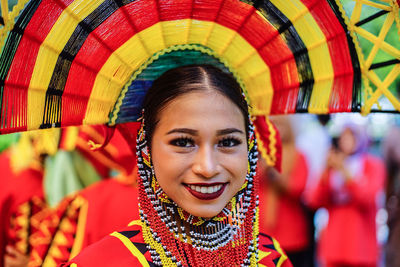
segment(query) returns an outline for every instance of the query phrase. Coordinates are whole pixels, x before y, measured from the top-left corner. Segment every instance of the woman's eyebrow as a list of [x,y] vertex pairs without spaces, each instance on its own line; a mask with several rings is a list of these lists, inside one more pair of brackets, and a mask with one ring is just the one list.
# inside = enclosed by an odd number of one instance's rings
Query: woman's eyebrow
[[198,131],[193,129],[187,128],[177,128],[173,129],[168,132],[167,131],[167,136],[168,134],[177,133],[182,133],[189,134],[194,136],[198,135]]
[[237,133],[244,134],[244,132],[236,128],[225,128],[227,129],[218,130],[217,133],[218,136],[223,135],[234,133]]
[[[168,132],[167,131],[167,135],[174,133],[182,133],[189,134],[195,136],[199,135],[198,134],[198,131],[193,129],[187,128],[177,128],[173,129]],[[225,128],[227,129],[222,129],[217,131],[217,134],[218,136],[223,135],[234,133],[238,133],[243,134],[245,133],[243,131],[236,128]]]

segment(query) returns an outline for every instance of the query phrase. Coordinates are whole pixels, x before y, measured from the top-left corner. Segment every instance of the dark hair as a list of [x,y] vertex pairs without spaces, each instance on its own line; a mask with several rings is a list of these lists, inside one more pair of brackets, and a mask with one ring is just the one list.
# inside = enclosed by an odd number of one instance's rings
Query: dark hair
[[212,89],[221,93],[237,105],[243,114],[245,122],[246,134],[249,125],[248,108],[246,101],[242,95],[242,91],[240,86],[234,77],[230,74],[224,72],[218,68],[211,65],[190,65],[172,69],[167,71],[154,81],[153,85],[149,89],[143,101],[145,128],[148,143],[150,143],[155,128],[159,120],[158,115],[162,108],[173,99],[181,95],[198,90],[207,90]]

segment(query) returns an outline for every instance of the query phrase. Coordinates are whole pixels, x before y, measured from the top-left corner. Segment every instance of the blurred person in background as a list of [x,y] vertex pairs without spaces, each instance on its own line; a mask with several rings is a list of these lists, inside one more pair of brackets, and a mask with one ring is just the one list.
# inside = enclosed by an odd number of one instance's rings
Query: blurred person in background
[[[139,124],[135,123],[125,124],[126,133],[121,129],[113,131],[104,126],[83,126],[79,128],[79,135],[75,138],[70,139],[70,134],[63,135],[61,143],[65,150],[65,143],[74,143],[75,147],[84,158],[90,161],[96,168],[96,172],[101,175],[101,180],[81,190],[68,194],[52,209],[48,210],[46,216],[41,220],[41,224],[39,229],[32,238],[33,246],[29,261],[29,267],[39,266],[48,267],[57,266],[75,256],[83,249],[119,228],[124,227],[133,220],[139,219],[137,182],[136,177],[137,172],[135,155],[131,152],[137,144],[128,144],[123,137],[123,134],[136,136]],[[57,189],[62,181],[73,177],[66,175],[69,173],[59,173],[59,178],[51,176],[53,186],[58,194],[62,193],[64,188]],[[77,169],[71,171],[77,171],[81,180],[85,179],[85,174],[89,176],[89,172]],[[104,170],[114,170],[116,176],[110,177],[111,173],[104,172]],[[97,150],[93,151],[89,147],[88,142]],[[72,164],[73,169],[80,165]],[[57,177],[56,172],[52,174]],[[69,171],[64,168],[64,172]]]
[[382,147],[386,165],[387,171],[386,196],[386,207],[388,214],[388,218],[387,222],[389,230],[388,238],[385,250],[385,260],[386,266],[400,266],[400,189],[400,127],[395,125],[389,132],[383,142]]
[[347,124],[343,129],[338,139],[334,144],[329,152],[324,171],[319,182],[310,194],[310,203],[314,208],[325,207],[329,213],[329,220],[326,228],[322,231],[318,245],[320,258],[323,266],[332,267],[353,266],[362,267],[376,266],[378,261],[378,246],[376,236],[376,226],[377,198],[383,187],[385,176],[385,169],[382,160],[367,153],[368,139],[366,133],[360,126],[353,124]]
[[[277,172],[275,168],[268,167],[264,160],[259,160],[260,176],[260,231],[261,231],[276,237],[287,254],[294,266],[298,267],[305,266],[309,267],[313,265],[312,260],[307,253],[310,243],[309,228],[307,224],[307,219],[303,203],[301,198],[306,185],[308,170],[307,163],[305,157],[296,147],[294,134],[290,118],[282,116],[271,117],[271,122],[275,125],[279,133],[282,146],[282,158],[281,173]],[[262,145],[260,141],[258,146]]]
[[44,163],[47,156],[55,153],[57,149],[57,145],[59,134],[59,130],[55,129],[41,131],[35,131],[22,133],[17,143],[12,146],[3,153],[0,160],[1,170],[1,180],[5,182],[5,186],[0,189],[0,210],[1,216],[0,227],[0,266],[11,267],[26,266],[28,261],[28,255],[31,251],[32,247],[31,239],[33,234],[38,230],[39,224],[36,216],[42,212],[47,206],[45,199],[43,187]]

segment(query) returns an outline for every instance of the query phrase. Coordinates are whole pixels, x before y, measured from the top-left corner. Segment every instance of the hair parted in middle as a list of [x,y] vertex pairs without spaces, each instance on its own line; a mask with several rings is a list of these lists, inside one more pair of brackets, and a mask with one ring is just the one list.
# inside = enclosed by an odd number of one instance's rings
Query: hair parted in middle
[[232,74],[224,72],[218,68],[211,65],[189,65],[176,68],[167,71],[158,78],[154,82],[147,92],[143,102],[144,115],[143,115],[145,123],[144,127],[147,135],[147,141],[151,143],[151,139],[156,126],[159,120],[158,116],[161,110],[172,100],[180,96],[194,91],[209,90],[214,90],[229,98],[240,110],[244,117],[245,125],[245,129],[248,129],[249,123],[249,116],[248,105],[243,95],[241,87]]

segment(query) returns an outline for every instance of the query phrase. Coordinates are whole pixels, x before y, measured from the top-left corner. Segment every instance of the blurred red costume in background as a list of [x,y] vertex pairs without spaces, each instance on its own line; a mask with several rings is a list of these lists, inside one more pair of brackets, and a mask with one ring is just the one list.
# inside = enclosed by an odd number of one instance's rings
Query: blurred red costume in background
[[40,214],[47,206],[44,196],[43,184],[44,166],[44,160],[47,155],[56,152],[57,130],[48,130],[40,134],[36,132],[22,134],[17,143],[1,154],[0,163],[1,170],[0,213],[0,265],[18,262],[15,258],[20,255],[23,262],[27,261],[23,255],[28,255],[32,249],[31,236],[38,231],[39,223],[39,218]]
[[[260,200],[260,231],[272,235],[278,240],[292,262],[296,266],[310,266],[306,261],[306,255],[303,254],[310,244],[307,221],[301,199],[305,187],[308,174],[308,170],[307,163],[303,154],[296,149],[295,144],[295,137],[290,122],[287,118],[280,117],[272,120],[279,132],[282,144],[282,173],[278,174],[270,171],[265,165],[265,161],[260,160],[259,165],[260,192],[259,196]],[[268,146],[268,143],[259,142],[259,146],[264,145]],[[256,121],[256,126],[260,127],[260,122]]]
[[[40,230],[33,237],[34,247],[30,257],[29,266],[55,266],[70,259],[76,255],[84,248],[99,240],[116,229],[124,227],[133,219],[139,219],[137,196],[135,158],[128,145],[118,131],[113,134],[106,134],[105,146],[114,146],[118,152],[113,156],[108,154],[104,157],[104,151],[92,151],[86,150],[87,157],[91,157],[92,161],[97,158],[97,166],[102,161],[104,167],[112,167],[118,164],[121,174],[116,178],[102,180],[74,194],[65,197],[55,209],[48,211],[46,216],[41,222]],[[132,133],[136,131],[135,124],[130,124]],[[91,136],[85,135],[83,139],[90,140]],[[100,131],[100,127],[91,129]],[[103,153],[95,157],[96,153]]]
[[366,153],[367,139],[361,128],[349,124],[345,129],[339,139],[339,151],[333,149],[328,156],[327,166],[318,184],[311,194],[310,202],[315,208],[324,207],[328,210],[329,214],[328,224],[321,234],[319,245],[319,253],[322,260],[327,266],[376,266],[378,257],[378,246],[376,236],[376,225],[375,221],[377,209],[377,201],[378,193],[382,190],[385,177],[385,170],[382,160]]

